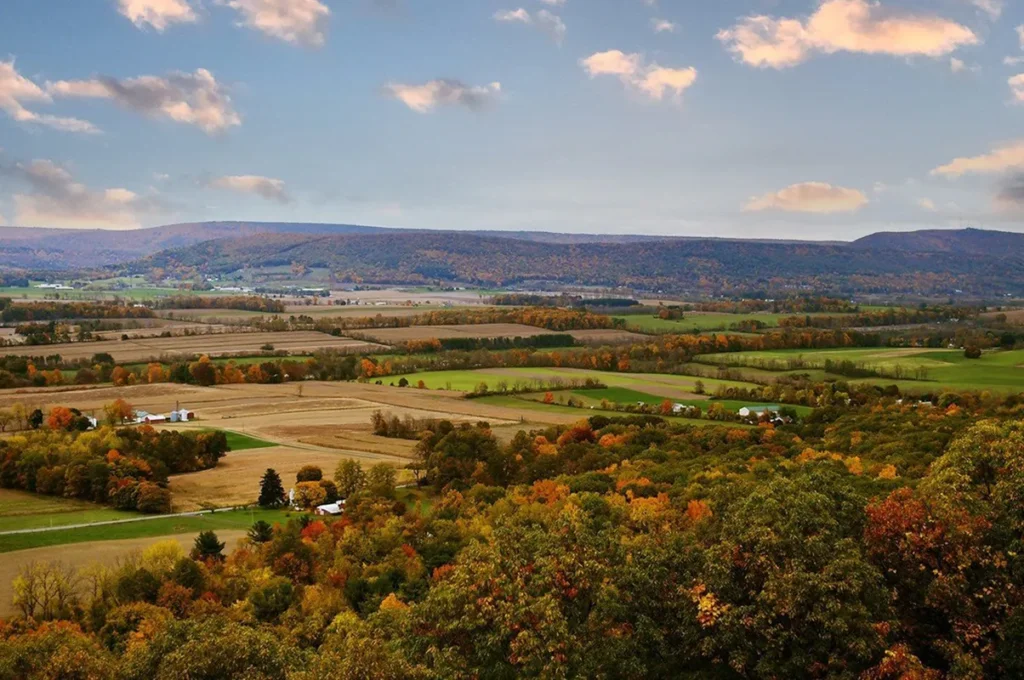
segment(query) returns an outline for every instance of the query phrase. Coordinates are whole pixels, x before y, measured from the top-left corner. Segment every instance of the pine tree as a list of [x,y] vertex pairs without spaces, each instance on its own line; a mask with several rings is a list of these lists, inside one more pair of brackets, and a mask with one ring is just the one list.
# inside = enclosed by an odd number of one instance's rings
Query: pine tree
[[201,560],[211,559],[220,561],[224,559],[223,551],[226,545],[224,542],[220,542],[216,534],[213,531],[209,530],[200,533],[195,540],[193,549],[190,555],[192,559]]
[[248,531],[248,537],[255,543],[266,543],[273,539],[273,528],[268,522],[261,520],[257,520]]
[[261,507],[268,508],[275,508],[284,506],[287,502],[287,497],[280,477],[274,469],[267,469],[261,480],[260,487],[260,492],[258,503]]

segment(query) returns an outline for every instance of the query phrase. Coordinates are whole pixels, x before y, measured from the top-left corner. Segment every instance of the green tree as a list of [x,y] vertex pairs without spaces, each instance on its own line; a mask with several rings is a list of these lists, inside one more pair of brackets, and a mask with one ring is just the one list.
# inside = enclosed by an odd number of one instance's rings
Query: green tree
[[274,621],[289,608],[292,602],[294,587],[287,578],[277,577],[250,592],[248,600],[257,619],[266,622]]
[[366,486],[371,493],[377,496],[385,498],[393,498],[395,494],[397,474],[394,467],[386,463],[378,463],[371,467],[366,476]]
[[268,468],[261,479],[258,503],[262,508],[277,508],[286,505],[287,501],[287,495],[284,489],[280,476],[274,469]]
[[352,459],[346,459],[339,462],[334,475],[334,480],[337,486],[337,490],[339,498],[349,498],[366,486],[367,477],[366,473],[358,462]]
[[252,542],[260,544],[270,542],[273,538],[273,528],[269,523],[263,520],[257,520],[250,528],[247,535]]
[[224,556],[223,551],[226,544],[220,541],[215,532],[211,530],[207,530],[202,532],[196,537],[191,555],[192,559],[200,560],[204,560],[224,561]]

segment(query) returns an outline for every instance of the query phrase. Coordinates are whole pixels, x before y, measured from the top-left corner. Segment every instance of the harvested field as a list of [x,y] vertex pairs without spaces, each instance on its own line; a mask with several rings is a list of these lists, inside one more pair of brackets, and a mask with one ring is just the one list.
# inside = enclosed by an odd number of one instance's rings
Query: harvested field
[[422,326],[382,329],[366,329],[360,333],[385,344],[390,344],[407,341],[437,339],[462,338],[478,338],[531,337],[553,333],[546,329],[519,324],[500,324],[477,324]]
[[1001,315],[1005,315],[1007,323],[1014,325],[1024,325],[1024,309],[1008,309],[1003,311],[987,312],[981,315],[981,317],[987,320],[992,320]]
[[165,333],[169,333],[174,337],[180,337],[188,335],[201,335],[232,332],[238,332],[233,329],[221,324],[189,323],[181,322],[166,322],[162,325],[156,325],[148,327],[96,332],[94,335],[105,340],[120,340],[122,335],[128,335],[130,339],[158,337]]
[[44,347],[3,347],[4,354],[27,356],[60,354],[64,359],[89,358],[98,353],[109,353],[117,362],[133,362],[172,356],[189,356],[203,354],[214,356],[246,355],[259,354],[263,345],[272,345],[275,350],[293,353],[314,351],[320,349],[332,349],[347,352],[369,352],[382,350],[382,346],[367,342],[333,336],[313,331],[294,331],[267,333],[232,333],[118,341],[104,341],[48,345]]
[[638,343],[650,340],[648,336],[638,333],[627,331],[604,329],[590,329],[588,330],[576,330],[568,332],[579,342],[595,345]]
[[[140,551],[155,543],[172,539],[177,541],[187,553],[191,549],[196,533],[186,533],[169,536],[162,536],[132,539],[76,543],[5,553],[0,561],[0,617],[8,617],[16,613],[13,606],[13,582],[22,568],[34,562],[58,562],[68,567],[80,568],[96,563],[106,566],[113,566],[133,552]],[[217,530],[218,538],[227,544],[226,551],[233,550],[246,532],[241,530]]]

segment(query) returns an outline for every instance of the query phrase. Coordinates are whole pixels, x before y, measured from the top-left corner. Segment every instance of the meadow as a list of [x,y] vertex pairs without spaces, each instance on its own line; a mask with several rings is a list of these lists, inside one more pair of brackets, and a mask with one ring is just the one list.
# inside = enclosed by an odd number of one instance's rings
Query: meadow
[[907,348],[788,350],[743,352],[697,356],[695,361],[708,364],[747,367],[770,371],[779,370],[801,372],[805,369],[819,370],[824,368],[826,361],[848,361],[895,376],[897,369],[906,373],[899,378],[883,377],[859,378],[850,381],[900,385],[901,389],[922,390],[948,389],[961,390],[987,390],[1004,392],[1019,391],[1024,385],[1024,350],[992,350],[984,352],[979,359],[967,359],[962,350]]
[[[667,398],[646,392],[624,387],[609,387],[609,388],[589,390],[567,390],[553,395],[557,401],[560,396],[573,397],[583,403],[584,407],[600,407],[603,402],[625,405],[643,404],[660,408]],[[700,408],[705,411],[713,404],[719,404],[728,411],[735,412],[746,406],[757,406],[759,402],[736,400],[701,398],[683,398],[670,401]],[[802,417],[807,415],[814,409],[804,406],[790,406]],[[522,396],[536,400],[543,399],[544,393],[533,393]]]

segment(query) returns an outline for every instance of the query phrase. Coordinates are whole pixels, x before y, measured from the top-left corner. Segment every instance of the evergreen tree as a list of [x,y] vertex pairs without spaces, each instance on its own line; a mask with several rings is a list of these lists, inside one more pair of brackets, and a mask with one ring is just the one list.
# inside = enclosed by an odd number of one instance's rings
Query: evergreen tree
[[287,502],[287,497],[280,477],[274,469],[267,469],[261,480],[260,487],[260,492],[258,503],[262,508],[275,508],[284,506]]
[[200,533],[195,540],[193,549],[190,556],[194,559],[199,560],[213,559],[221,562],[224,558],[223,550],[226,544],[220,541],[215,533],[211,529]]
[[248,537],[255,543],[266,543],[273,539],[273,528],[268,522],[261,520],[257,520],[252,526],[248,532]]

